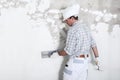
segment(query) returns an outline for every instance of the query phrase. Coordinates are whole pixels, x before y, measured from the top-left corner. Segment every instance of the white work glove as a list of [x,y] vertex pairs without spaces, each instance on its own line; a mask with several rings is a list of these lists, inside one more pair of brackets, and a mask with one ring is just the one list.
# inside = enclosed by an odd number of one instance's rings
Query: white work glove
[[99,57],[98,57],[96,58],[95,59],[95,64],[97,68],[97,70],[102,71],[103,70],[101,65]]

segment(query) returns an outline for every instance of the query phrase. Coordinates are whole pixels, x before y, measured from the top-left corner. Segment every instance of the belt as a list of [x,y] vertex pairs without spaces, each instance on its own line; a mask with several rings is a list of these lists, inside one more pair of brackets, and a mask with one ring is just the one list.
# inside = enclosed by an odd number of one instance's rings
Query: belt
[[85,58],[90,56],[87,54],[82,54],[84,55],[75,56],[79,58]]

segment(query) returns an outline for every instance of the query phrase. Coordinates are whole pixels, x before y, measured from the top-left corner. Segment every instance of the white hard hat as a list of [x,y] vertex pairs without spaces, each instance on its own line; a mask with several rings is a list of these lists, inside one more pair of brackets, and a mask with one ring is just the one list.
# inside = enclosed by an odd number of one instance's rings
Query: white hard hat
[[80,8],[81,7],[77,4],[73,5],[69,7],[65,8],[67,9],[62,10],[63,20],[63,21],[67,19],[72,16],[78,16]]

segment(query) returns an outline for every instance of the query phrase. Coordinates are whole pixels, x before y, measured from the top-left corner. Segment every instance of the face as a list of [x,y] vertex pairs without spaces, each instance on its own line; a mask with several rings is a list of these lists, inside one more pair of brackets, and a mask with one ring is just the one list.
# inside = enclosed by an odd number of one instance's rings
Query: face
[[71,17],[71,19],[69,18],[64,21],[64,22],[70,26],[72,26],[73,22]]

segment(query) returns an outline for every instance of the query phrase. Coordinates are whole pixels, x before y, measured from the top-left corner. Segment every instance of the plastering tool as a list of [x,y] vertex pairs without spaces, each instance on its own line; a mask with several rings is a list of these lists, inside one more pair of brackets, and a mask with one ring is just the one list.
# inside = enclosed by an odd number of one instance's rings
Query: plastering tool
[[41,54],[41,58],[50,58],[53,54],[57,52],[57,50],[53,50],[49,51],[42,51]]

